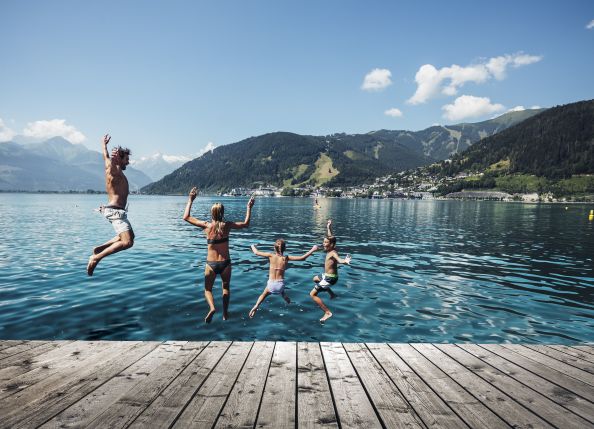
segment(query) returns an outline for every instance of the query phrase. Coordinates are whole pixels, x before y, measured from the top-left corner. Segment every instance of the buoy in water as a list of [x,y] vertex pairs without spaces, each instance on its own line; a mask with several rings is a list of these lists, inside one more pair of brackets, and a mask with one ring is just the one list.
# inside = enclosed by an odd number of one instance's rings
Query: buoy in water
[[591,210],[588,218],[590,221],[594,220],[594,210]]

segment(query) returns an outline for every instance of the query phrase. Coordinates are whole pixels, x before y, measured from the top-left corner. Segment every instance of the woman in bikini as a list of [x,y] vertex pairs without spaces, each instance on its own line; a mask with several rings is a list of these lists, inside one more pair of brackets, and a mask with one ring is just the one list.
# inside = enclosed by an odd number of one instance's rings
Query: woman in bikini
[[209,307],[209,311],[205,319],[205,323],[210,323],[216,310],[212,293],[212,289],[217,275],[221,276],[223,291],[223,320],[227,320],[228,316],[228,309],[230,297],[230,282],[232,269],[228,243],[229,235],[231,229],[240,229],[249,227],[251,215],[251,210],[254,204],[254,199],[253,195],[248,201],[245,219],[243,222],[232,222],[224,220],[224,206],[220,203],[215,203],[211,208],[211,222],[202,221],[190,216],[193,201],[196,197],[198,191],[195,186],[190,190],[188,202],[184,212],[183,219],[191,224],[203,229],[206,235],[208,244],[207,253],[207,258],[204,275],[205,283],[205,298]]

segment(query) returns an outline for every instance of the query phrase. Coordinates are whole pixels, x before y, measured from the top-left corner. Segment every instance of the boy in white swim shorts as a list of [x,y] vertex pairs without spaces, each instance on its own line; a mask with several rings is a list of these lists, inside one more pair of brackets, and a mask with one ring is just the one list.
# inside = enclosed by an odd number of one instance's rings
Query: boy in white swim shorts
[[287,303],[291,302],[290,298],[286,295],[285,290],[284,273],[288,266],[288,261],[301,261],[306,259],[318,249],[318,246],[313,246],[308,252],[301,256],[286,256],[283,254],[287,245],[283,239],[276,239],[274,246],[275,254],[258,251],[256,245],[250,246],[253,253],[259,256],[268,258],[270,262],[269,275],[269,279],[265,288],[254,306],[249,313],[249,317],[253,318],[260,305],[269,294],[281,295]]

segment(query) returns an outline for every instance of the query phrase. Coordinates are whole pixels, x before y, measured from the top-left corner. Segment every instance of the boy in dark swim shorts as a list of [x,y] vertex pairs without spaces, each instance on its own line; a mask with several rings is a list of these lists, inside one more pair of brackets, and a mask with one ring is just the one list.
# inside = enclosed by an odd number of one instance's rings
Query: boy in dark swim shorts
[[313,280],[315,284],[314,288],[311,290],[310,295],[316,304],[324,311],[324,315],[320,320],[322,323],[333,315],[333,314],[318,295],[319,292],[326,291],[330,294],[331,300],[336,296],[329,286],[336,284],[338,280],[338,264],[350,264],[351,258],[348,254],[344,259],[340,258],[335,248],[336,244],[336,237],[332,235],[332,221],[328,219],[327,228],[327,236],[324,240],[323,247],[326,252],[325,265],[325,272],[320,276],[315,276]]

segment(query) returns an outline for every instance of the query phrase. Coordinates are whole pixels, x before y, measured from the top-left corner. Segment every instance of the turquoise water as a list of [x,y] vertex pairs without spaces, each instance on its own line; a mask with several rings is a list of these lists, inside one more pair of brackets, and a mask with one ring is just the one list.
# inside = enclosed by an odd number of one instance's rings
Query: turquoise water
[[[590,205],[561,205],[484,202],[321,199],[321,209],[313,211],[311,199],[273,198],[257,199],[250,229],[233,232],[230,241],[233,266],[230,321],[221,320],[220,281],[214,288],[218,312],[210,326],[202,322],[207,309],[203,296],[203,271],[207,245],[200,230],[181,220],[186,197],[131,196],[129,216],[137,236],[135,247],[102,260],[91,279],[86,274],[86,263],[92,247],[114,236],[110,224],[92,209],[105,201],[105,195],[62,195],[0,194],[0,339],[266,340],[400,342],[527,342],[566,343],[594,341],[594,223],[587,220]],[[306,261],[293,263],[285,275],[293,303],[286,305],[279,296],[269,296],[253,320],[246,316],[265,285],[268,263],[249,252],[250,243],[261,243],[261,250],[270,250],[274,239],[281,236],[288,241],[288,254],[301,254],[322,241],[327,217],[334,219],[339,255],[353,254],[352,265],[339,267],[340,282],[333,288],[339,297],[332,301],[321,295],[335,315],[324,325],[319,324],[322,312],[311,300],[312,277],[323,270],[323,252],[316,253]],[[229,220],[244,219],[246,199],[222,198]],[[192,214],[205,219],[215,198],[198,197]]]

